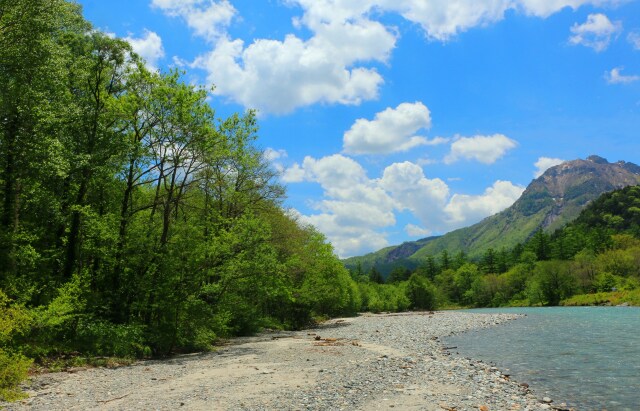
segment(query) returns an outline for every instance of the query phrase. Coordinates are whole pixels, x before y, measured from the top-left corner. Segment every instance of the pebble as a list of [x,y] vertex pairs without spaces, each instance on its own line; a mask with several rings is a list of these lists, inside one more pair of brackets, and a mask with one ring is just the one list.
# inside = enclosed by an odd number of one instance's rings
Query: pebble
[[[114,369],[89,369],[71,374],[63,373],[42,375],[36,378],[28,389],[32,397],[20,402],[0,405],[8,410],[53,410],[116,409],[136,410],[207,409],[250,410],[293,409],[320,410],[366,410],[384,407],[402,409],[409,403],[412,409],[432,410],[439,404],[455,410],[535,410],[551,408],[545,398],[540,402],[526,385],[505,378],[498,368],[473,359],[450,355],[439,339],[469,330],[494,326],[520,317],[512,314],[484,314],[449,311],[445,312],[377,315],[366,314],[352,319],[332,320],[315,329],[296,332],[265,333],[254,337],[233,339],[224,349],[217,352],[182,356],[163,361],[145,361],[131,366]],[[247,368],[254,371],[236,375],[217,374],[209,378],[211,371],[222,368],[239,372]],[[74,397],[63,395],[55,396],[51,393],[74,393]],[[184,384],[186,380],[196,382]]]

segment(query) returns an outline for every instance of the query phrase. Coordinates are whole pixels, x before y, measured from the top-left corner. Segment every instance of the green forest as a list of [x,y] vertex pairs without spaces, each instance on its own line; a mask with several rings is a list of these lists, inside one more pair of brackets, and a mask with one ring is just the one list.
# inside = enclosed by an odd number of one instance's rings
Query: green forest
[[[539,230],[525,243],[498,250],[488,248],[478,260],[470,260],[462,251],[451,256],[446,250],[436,256],[429,256],[413,271],[402,266],[395,267],[386,279],[374,267],[365,272],[359,266],[351,270],[352,278],[363,283],[380,283],[392,289],[419,276],[433,293],[434,304],[439,307],[478,307],[611,304],[626,303],[640,306],[640,186],[631,186],[626,188],[605,194],[587,206],[577,219],[551,234]],[[371,310],[401,310],[406,308],[400,300],[386,299],[366,307]]]
[[253,333],[265,328],[298,329],[328,317],[372,312],[478,306],[570,304],[572,296],[601,292],[634,292],[640,284],[640,187],[632,187],[606,195],[590,205],[575,222],[554,233],[537,232],[531,239],[510,249],[487,250],[479,261],[472,261],[463,253],[429,256],[414,270],[397,267],[387,279],[374,269],[347,271],[323,235],[283,208],[286,192],[259,144],[257,114],[251,110],[220,119],[208,101],[209,90],[187,84],[183,72],[151,72],[125,41],[107,36],[89,25],[77,4],[63,0],[0,0],[0,399],[15,400],[22,395],[17,386],[34,366],[61,367],[103,359],[149,358],[210,349],[222,338]]
[[79,5],[65,0],[0,0],[0,297],[0,398],[11,399],[21,395],[14,389],[34,360],[40,364],[52,359],[108,356],[130,358],[166,356],[177,352],[209,349],[219,338],[251,333],[263,328],[300,328],[321,317],[355,314],[362,306],[358,289],[324,237],[312,227],[302,225],[281,206],[286,194],[259,145],[256,115],[250,111],[220,119],[207,101],[208,91],[185,83],[181,72],[151,73],[127,43],[99,32],[83,19]]

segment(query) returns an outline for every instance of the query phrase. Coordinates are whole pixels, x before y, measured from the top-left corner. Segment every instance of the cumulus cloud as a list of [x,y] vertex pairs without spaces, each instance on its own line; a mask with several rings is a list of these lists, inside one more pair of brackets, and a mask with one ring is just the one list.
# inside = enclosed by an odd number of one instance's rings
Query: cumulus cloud
[[344,226],[337,222],[338,216],[329,214],[317,214],[315,215],[305,215],[300,218],[301,222],[315,226],[321,232],[326,235],[331,242],[337,254],[342,258],[359,255],[383,248],[389,245],[386,235],[366,226]]
[[358,119],[344,135],[344,152],[352,154],[385,154],[402,151],[406,151],[416,146],[428,144],[428,140],[415,134],[422,129],[427,129],[431,127],[430,110],[421,102],[415,103],[402,103],[396,109],[390,108],[376,114],[374,120]]
[[395,202],[396,209],[400,211],[407,210],[414,214],[425,226],[440,230],[444,228],[442,224],[443,219],[442,211],[445,206],[449,196],[449,188],[445,182],[438,178],[428,179],[419,165],[406,161],[402,163],[395,163],[385,168],[382,177],[379,181],[379,185],[389,193]]
[[[382,77],[374,68],[352,67],[356,62],[348,58],[341,59],[330,49],[313,39],[306,41],[289,34],[283,41],[259,39],[246,47],[242,40],[221,39],[214,50],[197,58],[193,65],[208,72],[208,81],[216,86],[214,94],[228,97],[233,101],[248,107],[253,107],[267,113],[286,114],[300,107],[318,103],[356,105],[364,101],[377,98],[380,86],[385,82]],[[392,47],[396,39],[389,37],[387,42],[383,41],[381,47]],[[383,54],[370,55],[370,60],[383,61]]]
[[552,167],[560,164],[564,162],[565,160],[557,158],[541,157],[540,156],[534,165],[537,168],[534,172],[534,177],[537,178],[541,176],[545,171]]
[[499,181],[494,182],[492,187],[487,188],[483,194],[474,196],[475,195],[454,194],[445,208],[445,210],[448,215],[450,227],[463,227],[476,222],[486,217],[499,212],[512,205],[522,194],[525,188],[507,181]]
[[511,205],[525,189],[505,181],[498,181],[481,195],[452,194],[447,184],[441,179],[427,177],[419,165],[409,162],[394,163],[386,167],[379,178],[370,178],[359,162],[340,154],[320,158],[306,157],[301,164],[295,164],[284,172],[288,182],[311,182],[319,184],[323,190],[323,199],[309,204],[314,213],[300,217],[303,222],[312,224],[325,234],[334,245],[337,253],[342,257],[364,253],[387,246],[386,231],[397,224],[396,213],[409,212],[419,224],[407,224],[404,228],[408,235],[415,237],[424,237],[436,232],[445,232],[463,225],[474,223]]
[[285,169],[281,178],[283,182],[288,183],[297,183],[305,181],[305,171],[298,163],[294,163],[291,167]]
[[152,71],[158,70],[157,65],[159,60],[163,58],[165,55],[161,37],[153,31],[145,30],[144,35],[139,38],[128,36],[124,38],[132,47],[133,51],[142,57],[146,62],[147,67]]
[[619,0],[460,0],[438,1],[410,0],[284,0],[285,5],[300,7],[301,14],[293,19],[291,27],[311,33],[308,38],[290,33],[279,39],[257,38],[250,43],[230,37],[227,30],[238,13],[228,0],[152,0],[152,5],[164,11],[167,15],[182,18],[195,34],[212,43],[212,50],[198,57],[191,65],[207,72],[207,82],[216,85],[214,93],[246,107],[256,108],[263,113],[286,114],[299,108],[316,104],[332,104],[357,105],[377,98],[385,79],[375,68],[375,64],[387,63],[399,36],[397,28],[381,23],[378,18],[384,14],[399,14],[405,19],[420,26],[430,40],[445,41],[471,28],[490,24],[503,19],[506,12],[512,10],[530,15],[545,17],[565,7],[576,8],[585,4],[599,5],[614,4]]
[[237,12],[231,3],[227,0],[218,1],[208,0],[152,0],[152,6],[158,8],[169,16],[182,18],[193,31],[195,35],[199,36],[209,41],[215,41],[223,35]]
[[604,77],[608,84],[627,84],[635,82],[640,80],[640,76],[636,75],[626,75],[620,74],[624,67],[617,67],[605,73]]
[[569,39],[569,43],[573,45],[583,45],[587,47],[593,48],[596,52],[600,52],[606,49],[610,43],[613,37],[617,36],[622,30],[622,23],[618,21],[611,22],[607,16],[600,13],[589,14],[585,23],[581,24],[575,23],[571,28],[572,35]]
[[469,160],[475,160],[484,164],[492,164],[505,155],[510,150],[517,146],[517,142],[501,134],[496,134],[489,136],[460,137],[452,143],[450,153],[446,156],[444,160],[446,164],[451,164],[462,159]]
[[310,156],[305,157],[302,167],[296,166],[304,171],[304,179],[308,181],[313,181],[318,183],[332,196],[339,196],[339,190],[352,188],[367,181],[366,171],[361,165],[354,160],[339,154],[337,154],[317,159]]
[[313,2],[301,5],[307,10],[294,24],[306,28],[313,33],[309,39],[304,39],[292,34],[286,35],[283,40],[267,39],[256,39],[250,45],[239,39],[232,39],[227,36],[220,38],[212,51],[198,57],[192,65],[208,72],[208,81],[216,85],[215,94],[228,97],[232,101],[267,113],[286,114],[298,108],[318,103],[354,105],[377,98],[384,80],[375,68],[365,65],[372,62],[385,63],[396,43],[397,35],[394,31],[354,10],[345,13],[342,19],[337,11],[328,20],[315,18],[309,10],[313,9]]
[[367,1],[361,0],[338,2],[334,0],[290,0],[290,3],[298,3],[305,11],[304,21],[330,21],[334,19],[346,19],[376,11],[399,14],[408,21],[419,24],[429,39],[445,41],[465,31],[475,27],[488,25],[502,20],[508,10],[513,10],[539,17],[546,17],[567,7],[576,8],[586,4],[598,5],[615,4],[619,0],[459,0],[437,1],[411,0],[381,0]]
[[305,181],[318,183],[324,191],[324,200],[312,203],[311,207],[317,214],[303,216],[302,221],[314,225],[330,239],[339,255],[344,257],[387,246],[386,235],[375,230],[395,225],[396,221],[394,212],[395,202],[375,181],[368,178],[363,167],[354,160],[339,154],[317,159],[307,156],[301,164],[295,164],[285,171],[283,179],[288,182]]

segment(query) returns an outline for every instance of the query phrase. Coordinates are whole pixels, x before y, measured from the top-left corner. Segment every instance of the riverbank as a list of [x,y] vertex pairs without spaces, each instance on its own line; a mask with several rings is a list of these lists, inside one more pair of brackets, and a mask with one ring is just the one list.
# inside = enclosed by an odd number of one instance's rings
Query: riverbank
[[35,378],[27,390],[31,397],[21,402],[3,405],[10,410],[74,410],[97,409],[113,410],[184,409],[198,410],[283,409],[335,409],[358,410],[382,409],[425,410],[534,410],[551,408],[522,385],[513,381],[488,364],[473,360],[452,356],[439,340],[444,337],[473,329],[495,326],[519,317],[512,314],[476,314],[450,311],[448,312],[370,315],[353,318],[332,320],[313,330],[265,333],[255,337],[235,339],[217,352],[182,356],[164,361],[146,361],[115,369],[100,368],[42,375]]
[[561,301],[560,305],[565,306],[640,306],[640,289],[636,289],[634,290],[626,290],[575,295],[565,300]]

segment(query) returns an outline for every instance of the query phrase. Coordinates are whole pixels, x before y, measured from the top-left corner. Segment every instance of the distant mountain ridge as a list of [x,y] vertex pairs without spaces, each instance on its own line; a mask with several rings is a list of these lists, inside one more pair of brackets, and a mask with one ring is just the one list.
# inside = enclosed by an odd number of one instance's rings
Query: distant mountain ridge
[[353,257],[343,261],[348,268],[355,267],[359,262],[364,270],[374,266],[386,274],[396,265],[401,265],[411,268],[416,266],[429,255],[436,256],[446,249],[451,255],[461,250],[471,257],[477,257],[489,248],[499,249],[503,247],[511,247],[527,239],[540,228],[550,232],[575,219],[588,203],[607,192],[633,185],[640,185],[640,166],[624,161],[612,163],[601,157],[593,155],[585,159],[569,161],[550,168],[531,182],[522,195],[512,206],[471,226],[456,230],[439,237],[432,237],[387,248],[359,257]]

